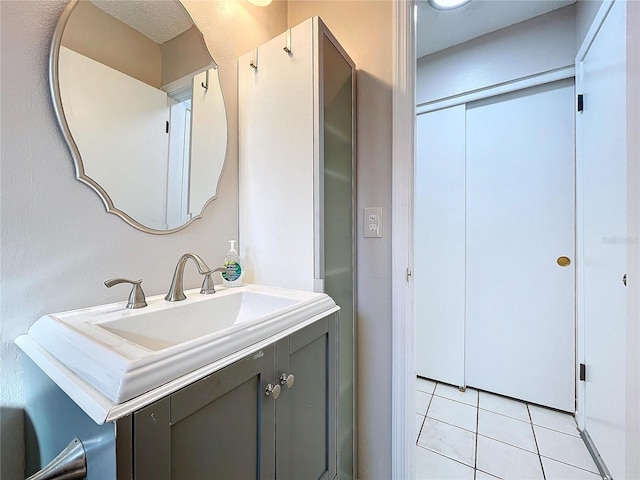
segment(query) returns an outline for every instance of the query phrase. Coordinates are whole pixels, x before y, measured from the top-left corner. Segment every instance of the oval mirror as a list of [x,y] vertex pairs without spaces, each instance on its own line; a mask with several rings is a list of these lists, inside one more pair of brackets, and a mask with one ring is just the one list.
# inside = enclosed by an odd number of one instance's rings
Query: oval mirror
[[227,141],[226,115],[217,66],[207,48],[202,35],[181,3],[176,0],[73,0],[61,17],[53,39],[50,62],[50,79],[54,108],[64,135],[73,154],[77,179],[92,187],[101,197],[108,211],[118,215],[138,229],[151,233],[169,233],[179,230],[201,215],[207,204],[215,198],[226,155]]

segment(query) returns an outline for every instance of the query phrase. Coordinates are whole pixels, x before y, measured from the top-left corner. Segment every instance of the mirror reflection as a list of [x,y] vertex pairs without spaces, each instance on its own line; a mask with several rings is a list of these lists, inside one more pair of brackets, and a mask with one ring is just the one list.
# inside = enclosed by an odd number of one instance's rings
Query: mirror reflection
[[176,0],[81,0],[74,4],[57,45],[58,70],[53,79],[59,91],[58,115],[62,125],[68,127],[68,138],[75,155],[77,177],[94,188],[102,197],[108,209],[138,228],[153,233],[167,233],[182,228],[191,220],[200,216],[204,208],[215,196],[226,153],[227,133],[226,117],[217,66],[206,47],[203,37],[180,2]]

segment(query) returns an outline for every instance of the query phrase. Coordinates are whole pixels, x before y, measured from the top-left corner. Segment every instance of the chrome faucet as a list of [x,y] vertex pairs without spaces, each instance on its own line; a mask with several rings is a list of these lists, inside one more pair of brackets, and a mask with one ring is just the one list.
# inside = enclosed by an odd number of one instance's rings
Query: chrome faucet
[[188,259],[194,260],[198,269],[199,273],[208,277],[213,273],[203,260],[198,255],[191,253],[185,253],[179,260],[175,269],[169,292],[165,297],[165,300],[173,302],[174,301],[179,301],[187,299],[184,293],[183,281],[184,268]]
[[127,283],[132,284],[133,287],[130,293],[128,298],[128,302],[126,306],[127,309],[133,309],[142,308],[147,306],[145,295],[141,287],[142,280],[132,280],[121,278],[114,278],[104,282],[105,286],[109,288],[121,283]]
[[202,285],[200,293],[203,294],[212,294],[216,292],[214,283],[212,277],[213,273],[217,272],[226,273],[227,268],[223,266],[224,267],[218,267],[211,271],[204,274],[205,278]]

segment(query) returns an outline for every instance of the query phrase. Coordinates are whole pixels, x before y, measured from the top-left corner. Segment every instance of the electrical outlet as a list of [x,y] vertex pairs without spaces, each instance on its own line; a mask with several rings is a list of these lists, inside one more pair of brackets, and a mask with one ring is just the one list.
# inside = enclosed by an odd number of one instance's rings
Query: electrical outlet
[[382,207],[369,207],[364,209],[364,238],[381,238],[383,235],[382,211]]

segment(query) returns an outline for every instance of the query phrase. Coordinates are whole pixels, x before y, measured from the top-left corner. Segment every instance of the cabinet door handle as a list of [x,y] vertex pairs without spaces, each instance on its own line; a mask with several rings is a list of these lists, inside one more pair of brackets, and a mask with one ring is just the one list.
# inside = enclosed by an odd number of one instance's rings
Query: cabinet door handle
[[295,379],[294,375],[292,374],[283,373],[280,377],[280,384],[282,385],[286,385],[287,388],[291,388],[294,385]]
[[270,396],[275,400],[279,397],[281,390],[281,389],[280,385],[276,385],[268,384],[265,389],[265,394],[266,396]]

